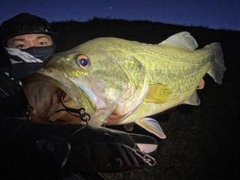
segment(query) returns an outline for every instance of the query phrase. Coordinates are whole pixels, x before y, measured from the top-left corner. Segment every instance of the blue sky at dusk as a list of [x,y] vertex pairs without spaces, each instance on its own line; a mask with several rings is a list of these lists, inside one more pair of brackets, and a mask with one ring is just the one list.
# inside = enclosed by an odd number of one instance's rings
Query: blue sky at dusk
[[22,12],[26,12],[46,18],[50,22],[74,20],[79,21],[88,21],[94,17],[122,19],[129,20],[147,20],[155,22],[160,22],[173,24],[186,25],[200,26],[200,25],[216,29],[227,29],[240,30],[240,0],[50,0],[52,1],[44,0],[1,0],[0,5],[1,9],[0,14],[0,24],[5,20]]

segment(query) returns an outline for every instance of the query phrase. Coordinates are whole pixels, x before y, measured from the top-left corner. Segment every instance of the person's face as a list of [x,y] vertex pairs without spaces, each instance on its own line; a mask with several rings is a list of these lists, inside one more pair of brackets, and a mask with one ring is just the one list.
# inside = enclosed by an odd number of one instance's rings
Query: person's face
[[26,35],[22,35],[16,36],[8,40],[7,45],[8,49],[9,48],[26,49],[32,47],[37,47],[48,46],[53,44],[52,38],[49,36],[45,34],[24,34]]

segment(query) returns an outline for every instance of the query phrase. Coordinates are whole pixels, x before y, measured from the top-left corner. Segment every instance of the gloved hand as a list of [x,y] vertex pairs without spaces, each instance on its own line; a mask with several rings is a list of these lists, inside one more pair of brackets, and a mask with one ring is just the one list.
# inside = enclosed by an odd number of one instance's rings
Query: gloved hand
[[[89,126],[82,125],[50,124],[40,124],[16,118],[10,118],[1,122],[0,127],[2,137],[4,141],[2,145],[6,150],[12,147],[17,141],[18,149],[10,149],[13,153],[20,154],[18,151],[22,152],[22,160],[15,163],[21,162],[16,168],[20,168],[19,173],[25,173],[21,170],[21,166],[25,169],[31,169],[31,173],[35,175],[32,171],[41,172],[43,176],[44,171],[48,171],[48,176],[52,173],[56,174],[59,173],[69,174],[73,172],[87,173],[92,172],[116,172],[125,171],[141,167],[143,165],[154,159],[147,159],[146,154],[140,151],[150,152],[155,150],[157,146],[156,140],[152,137],[126,133],[105,128],[93,128]],[[145,149],[147,148],[142,148],[145,143],[145,147],[154,147],[151,151]],[[24,158],[28,158],[27,168],[26,166]],[[35,158],[34,159],[31,166],[31,157]],[[24,167],[20,164],[24,163]],[[13,172],[17,172],[15,168]],[[139,150],[138,146],[141,147]]]
[[144,157],[145,153],[141,152],[137,145],[138,145],[134,139],[141,138],[141,144],[144,142],[146,146],[150,145],[154,145],[155,149],[151,151],[156,150],[157,146],[156,140],[152,137],[134,134],[130,134],[125,132],[107,129],[108,128],[94,128],[89,126],[85,126],[67,139],[71,146],[71,150],[69,158],[66,167],[77,172],[87,172],[91,171],[104,172],[119,172],[126,171],[141,167],[141,166],[146,164]]

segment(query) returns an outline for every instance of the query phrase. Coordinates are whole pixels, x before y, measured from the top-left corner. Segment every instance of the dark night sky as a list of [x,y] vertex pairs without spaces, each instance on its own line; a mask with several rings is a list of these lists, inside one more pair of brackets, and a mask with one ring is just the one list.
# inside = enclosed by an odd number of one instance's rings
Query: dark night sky
[[240,30],[240,0],[50,0],[52,1],[44,0],[1,0],[0,5],[1,9],[0,14],[0,23],[17,14],[22,12],[26,12],[46,18],[49,22],[58,21],[65,21],[69,20],[84,21],[88,21],[94,17],[111,18],[130,20],[147,20],[155,22],[161,22],[173,24],[188,25],[198,26],[200,25],[211,28],[218,29],[227,29]]

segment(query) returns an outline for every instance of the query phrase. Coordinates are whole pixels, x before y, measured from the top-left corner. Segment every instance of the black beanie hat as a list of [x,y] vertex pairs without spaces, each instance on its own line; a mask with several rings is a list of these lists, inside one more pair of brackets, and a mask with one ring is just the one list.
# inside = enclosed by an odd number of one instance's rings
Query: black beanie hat
[[4,21],[1,26],[0,33],[0,39],[2,43],[4,46],[6,45],[8,40],[15,36],[27,34],[46,34],[51,36],[52,37],[56,35],[56,33],[51,31],[50,28],[48,21],[46,19],[38,17],[39,16],[32,15],[28,13],[21,13],[13,17],[8,20]]

